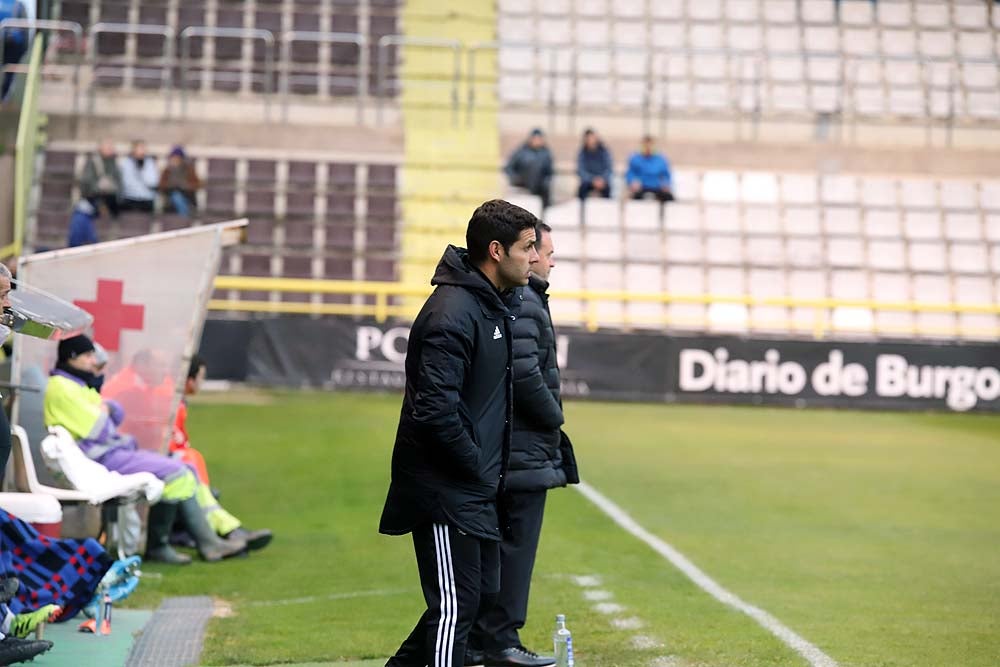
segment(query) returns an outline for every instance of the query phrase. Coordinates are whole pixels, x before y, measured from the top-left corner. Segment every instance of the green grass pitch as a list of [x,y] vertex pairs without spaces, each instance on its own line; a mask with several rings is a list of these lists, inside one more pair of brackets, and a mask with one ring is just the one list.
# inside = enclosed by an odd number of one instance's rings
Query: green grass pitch
[[[773,615],[845,667],[996,667],[1000,654],[1000,418],[974,415],[874,413],[752,408],[569,403],[566,426],[576,445],[582,476],[655,535],[673,545],[725,588]],[[128,606],[154,606],[163,595],[211,594],[231,613],[212,620],[203,664],[349,663],[387,658],[422,611],[410,540],[377,535],[376,527],[388,479],[390,454],[401,397],[394,395],[268,393],[250,401],[228,402],[223,394],[197,402],[190,409],[190,433],[208,460],[213,484],[223,490],[222,503],[252,526],[270,526],[278,535],[270,548],[245,559],[179,568],[153,567]],[[548,648],[555,613],[566,613],[581,667],[643,666],[755,667],[808,664],[753,621],[710,598],[646,545],[628,535],[578,493],[561,489],[550,493],[524,642],[540,651]],[[596,576],[611,608],[585,596],[577,576]]]

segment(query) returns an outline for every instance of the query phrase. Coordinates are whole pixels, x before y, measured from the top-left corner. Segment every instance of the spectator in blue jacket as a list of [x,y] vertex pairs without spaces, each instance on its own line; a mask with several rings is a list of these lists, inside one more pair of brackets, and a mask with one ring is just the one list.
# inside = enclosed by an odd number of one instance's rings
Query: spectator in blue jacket
[[633,154],[630,158],[626,177],[626,181],[633,199],[642,199],[647,194],[652,194],[661,202],[673,201],[671,168],[668,161],[664,155],[654,151],[653,137],[647,135],[643,138],[641,151]]
[[69,222],[68,239],[68,247],[75,247],[99,242],[96,224],[98,212],[94,205],[86,199],[82,197],[74,208]]
[[580,199],[584,199],[592,192],[604,198],[610,198],[610,184],[613,173],[613,161],[610,153],[593,129],[589,128],[584,132],[582,145],[578,154],[577,167],[580,183],[578,194]]

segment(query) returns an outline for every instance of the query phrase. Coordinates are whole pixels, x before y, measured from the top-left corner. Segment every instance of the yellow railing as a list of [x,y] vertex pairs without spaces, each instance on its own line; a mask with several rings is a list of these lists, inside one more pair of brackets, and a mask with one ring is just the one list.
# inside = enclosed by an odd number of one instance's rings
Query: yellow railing
[[[649,317],[631,316],[626,312],[612,313],[600,312],[604,303],[698,304],[704,305],[723,304],[746,306],[810,309],[814,314],[806,326],[799,320],[784,319],[766,320],[747,318],[747,328],[808,332],[818,339],[832,331],[849,331],[884,334],[923,335],[992,338],[1000,336],[1000,329],[993,327],[874,326],[857,329],[835,327],[830,314],[837,309],[851,309],[873,312],[948,313],[957,314],[1000,315],[1000,304],[976,304],[889,302],[869,300],[805,299],[787,297],[766,297],[589,290],[565,291],[551,291],[552,300],[581,302],[580,317],[563,317],[558,323],[582,325],[591,331],[604,326],[668,325],[707,328],[706,318]],[[216,278],[215,288],[219,290],[283,292],[352,297],[352,303],[320,303],[227,299],[214,299],[209,302],[209,309],[231,311],[325,315],[344,315],[372,317],[381,322],[391,317],[412,319],[420,306],[393,304],[392,297],[423,297],[430,293],[431,287],[390,282],[242,277],[229,276]]]
[[38,109],[38,100],[43,52],[43,40],[36,38],[33,42],[25,83],[23,98],[15,144],[14,206],[12,242],[0,250],[0,259],[19,256],[21,252],[26,224],[28,203],[34,174],[35,155],[38,147],[39,131],[43,119]]

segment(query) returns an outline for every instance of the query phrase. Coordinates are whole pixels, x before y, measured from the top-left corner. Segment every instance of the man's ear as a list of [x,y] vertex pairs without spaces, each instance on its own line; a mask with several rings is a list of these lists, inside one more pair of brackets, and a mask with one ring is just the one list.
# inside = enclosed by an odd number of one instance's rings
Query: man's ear
[[502,260],[503,256],[503,246],[498,240],[494,240],[490,242],[489,249],[489,256],[498,262]]

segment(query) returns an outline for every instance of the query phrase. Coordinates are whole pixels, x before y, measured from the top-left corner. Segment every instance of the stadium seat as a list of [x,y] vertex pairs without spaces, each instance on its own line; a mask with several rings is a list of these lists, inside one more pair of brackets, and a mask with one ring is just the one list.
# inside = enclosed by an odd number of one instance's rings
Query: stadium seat
[[817,191],[818,185],[815,177],[795,174],[786,174],[781,177],[781,195],[782,201],[786,204],[815,204],[818,200]]
[[609,5],[608,0],[578,0],[575,4],[575,11],[578,16],[582,16],[600,19],[607,19],[609,12]]
[[[624,283],[630,292],[645,293],[659,293],[663,291],[663,276],[661,266],[657,264],[629,264],[625,266]],[[625,312],[628,322],[634,326],[659,328],[663,325],[664,311],[664,306],[661,302],[627,301],[625,305]]]
[[714,265],[737,265],[743,263],[742,237],[729,235],[710,235],[705,238],[705,258],[708,263]]
[[863,241],[859,238],[829,238],[826,243],[827,257],[827,263],[834,267],[862,267],[865,263],[865,253]]
[[909,208],[936,208],[938,204],[937,201],[937,190],[935,186],[935,182],[927,179],[903,179],[899,182],[900,188],[900,199],[903,206]]
[[899,210],[894,209],[870,209],[865,212],[864,221],[864,230],[866,235],[873,238],[898,238],[902,233],[902,225]]
[[782,231],[781,216],[780,210],[774,206],[764,206],[750,205],[743,208],[743,228],[746,234],[777,234]]
[[[985,277],[963,276],[956,276],[954,283],[955,304],[978,305],[996,303],[990,279]],[[997,324],[997,318],[994,314],[982,313],[958,313],[958,326],[963,338],[987,340],[992,342],[996,340]]]
[[591,197],[584,201],[583,212],[583,220],[586,228],[611,229],[617,230],[621,228],[620,214],[620,203],[616,200]]
[[740,183],[736,173],[728,171],[709,171],[702,174],[701,187],[701,198],[706,201],[713,202],[737,202],[740,198]]
[[[621,291],[625,288],[622,265],[618,262],[597,262],[587,261],[583,275],[583,287],[588,290],[611,291]],[[621,323],[624,319],[624,302],[616,299],[596,300],[591,303],[591,307],[595,309],[600,321],[612,323]]]
[[914,3],[916,24],[923,29],[945,29],[950,27],[950,10],[949,3],[931,2],[927,0],[918,0]]
[[944,237],[950,241],[972,241],[977,242],[981,240],[982,236],[982,227],[978,213],[958,212],[953,212],[949,211],[945,212],[944,229]]
[[[952,302],[950,282],[948,276],[918,274],[913,277],[912,288],[913,295],[920,295],[920,302],[927,304],[947,304]],[[919,334],[926,337],[949,337],[953,335],[956,321],[954,314],[950,312],[928,312],[916,312],[915,321]]]
[[1000,181],[984,181],[980,183],[980,206],[984,209],[990,211],[1000,211]]
[[577,260],[582,259],[583,247],[583,239],[581,230],[577,229],[573,230],[570,229],[558,230],[554,228],[553,231],[555,251],[557,258],[562,257],[571,258]]
[[544,221],[554,229],[578,229],[581,225],[581,217],[582,213],[579,199],[575,198],[550,206],[544,213]]
[[[822,272],[814,270],[792,270],[787,274],[788,295],[796,299],[803,300],[815,300],[827,298],[826,279]],[[791,324],[794,328],[801,331],[812,331],[818,321],[823,321],[823,313],[814,308],[805,306],[798,306],[790,309]]]
[[541,200],[540,196],[523,193],[516,193],[505,196],[505,199],[511,203],[521,207],[530,212],[537,217],[541,218],[543,213]]
[[987,239],[992,242],[1000,242],[1000,215],[995,214],[985,215],[984,233]]
[[912,271],[931,272],[943,272],[946,268],[945,248],[940,242],[914,242],[909,245],[908,259],[909,257],[909,266]]
[[792,236],[802,236],[813,237],[820,234],[821,229],[819,219],[819,210],[812,206],[793,206],[791,207],[786,207],[784,213],[784,230],[787,235]]
[[593,259],[600,260],[620,260],[622,256],[622,234],[618,231],[598,231],[588,230],[584,237],[584,256],[589,260]]
[[824,257],[822,243],[819,239],[815,238],[799,237],[801,238],[788,238],[786,245],[786,252],[789,265],[796,267],[813,267],[821,265]]
[[263,217],[259,217],[251,220],[246,228],[246,242],[253,245],[272,246],[274,243],[274,229],[275,227],[273,219]]
[[298,220],[290,219],[285,221],[282,227],[284,234],[284,244],[286,247],[299,249],[310,249],[314,247],[314,237],[315,225],[312,220]]
[[679,202],[674,202],[664,207],[664,226],[667,230],[674,231],[696,231],[701,228],[700,213],[696,205]]
[[702,261],[704,257],[703,246],[701,236],[682,233],[673,233],[666,236],[666,251],[668,262],[698,263]]
[[989,259],[986,245],[975,243],[957,243],[951,245],[949,249],[949,266],[952,273],[967,274],[983,274],[989,272]]
[[324,232],[324,245],[326,249],[341,250],[349,250],[353,251],[355,246],[355,228],[353,224],[346,224],[342,222],[330,223],[323,225],[322,229]]
[[825,208],[823,214],[823,228],[826,235],[843,236],[859,236],[861,232],[861,219],[860,210],[853,206],[831,206]]
[[902,271],[906,269],[906,254],[903,242],[889,238],[869,241],[868,248],[869,266],[876,270]]
[[642,261],[661,262],[664,256],[663,251],[663,241],[659,231],[635,230],[626,229],[624,239],[624,256],[629,262]]
[[644,200],[627,200],[624,205],[624,225],[626,229],[642,229],[646,230],[657,229],[661,228],[661,217],[663,208],[659,202]]
[[[871,278],[872,290],[872,299],[877,302],[886,303],[905,303],[911,301],[910,292],[910,279],[907,274],[899,273],[873,273]],[[874,327],[877,332],[892,335],[911,334],[915,321],[914,314],[909,311],[881,309],[874,309]]]
[[[582,288],[582,278],[580,264],[574,261],[561,261],[552,274],[552,291],[575,291]],[[582,302],[577,299],[566,299],[554,297],[549,300],[554,322],[567,321],[577,323],[581,321],[583,310]]]
[[712,204],[706,204],[703,210],[703,218],[702,220],[703,228],[715,232],[721,232],[738,233],[741,229],[739,208],[734,205]]
[[748,264],[764,267],[779,267],[785,265],[784,243],[780,237],[774,236],[751,236],[746,239],[746,250],[745,257]]

